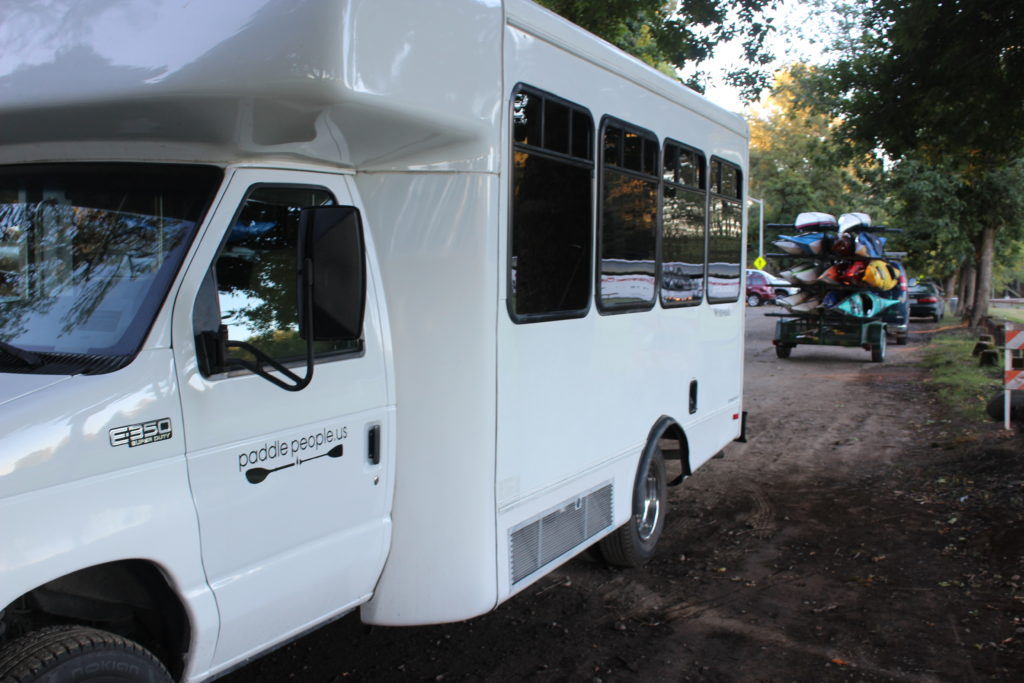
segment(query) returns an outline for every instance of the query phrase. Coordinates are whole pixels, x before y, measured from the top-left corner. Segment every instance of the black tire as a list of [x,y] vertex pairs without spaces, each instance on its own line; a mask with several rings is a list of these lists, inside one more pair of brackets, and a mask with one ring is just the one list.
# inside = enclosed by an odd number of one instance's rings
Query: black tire
[[628,522],[598,543],[601,554],[606,563],[614,566],[634,568],[646,564],[653,556],[664,527],[664,521],[667,510],[667,479],[664,458],[660,449],[655,447],[648,457],[642,458],[634,485],[632,505],[633,513]]
[[84,683],[171,683],[171,677],[159,660],[139,644],[115,634],[83,626],[58,626],[41,629],[19,638],[0,651],[0,683]]
[[907,333],[897,333],[896,338],[896,345],[906,345],[908,340]]
[[792,345],[786,344],[777,344],[775,347],[777,357],[781,359],[786,359],[790,357],[792,348]]
[[759,307],[762,303],[762,299],[759,295],[755,293],[747,294],[746,300],[747,304],[752,307]]
[[883,332],[880,336],[878,343],[872,345],[871,352],[871,358],[872,362],[882,362],[885,360],[886,352],[886,336]]
[[932,316],[932,320],[934,323],[938,323],[940,320],[940,316],[937,314],[936,314]]

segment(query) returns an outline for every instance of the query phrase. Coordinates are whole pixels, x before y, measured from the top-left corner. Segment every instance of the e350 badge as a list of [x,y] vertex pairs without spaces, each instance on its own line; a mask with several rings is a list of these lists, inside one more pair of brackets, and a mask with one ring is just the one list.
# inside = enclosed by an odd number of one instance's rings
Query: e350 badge
[[113,428],[109,432],[110,445],[114,447],[122,446],[135,447],[169,439],[172,435],[171,421],[168,417],[146,422]]

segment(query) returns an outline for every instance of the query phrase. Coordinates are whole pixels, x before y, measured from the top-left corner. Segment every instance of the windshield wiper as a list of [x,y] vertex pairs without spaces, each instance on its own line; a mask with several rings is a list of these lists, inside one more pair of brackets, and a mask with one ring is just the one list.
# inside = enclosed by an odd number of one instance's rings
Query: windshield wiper
[[0,350],[9,356],[19,361],[29,368],[38,368],[45,364],[44,360],[36,354],[5,342],[0,341]]

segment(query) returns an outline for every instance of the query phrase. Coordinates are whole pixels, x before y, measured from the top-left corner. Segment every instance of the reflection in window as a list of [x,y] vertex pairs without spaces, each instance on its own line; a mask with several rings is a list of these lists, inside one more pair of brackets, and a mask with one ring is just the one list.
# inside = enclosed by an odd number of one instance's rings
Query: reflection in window
[[[238,214],[197,302],[194,320],[196,333],[217,331],[224,325],[228,339],[252,344],[280,363],[305,358],[306,344],[298,333],[298,265],[297,261],[299,216],[303,208],[335,204],[333,196],[325,189],[297,187],[259,187],[251,192]],[[353,350],[353,343],[317,342],[314,347],[318,355]],[[230,347],[227,357],[252,361],[246,351]],[[206,368],[212,373],[223,368]],[[217,303],[211,301],[215,290]]]
[[663,215],[661,297],[662,304],[667,307],[698,304],[703,297],[705,276],[704,271],[705,248],[706,190],[703,155],[696,151],[671,142],[666,142],[663,169]]
[[590,294],[590,262],[592,246],[592,223],[593,126],[590,116],[581,108],[528,88],[521,88],[514,94],[512,115],[514,144],[512,183],[511,250],[509,277],[509,311],[516,322],[582,316],[587,311]]
[[657,141],[653,134],[624,124],[607,123],[604,130],[602,174],[602,212],[601,216],[599,308],[604,311],[643,310],[653,306],[656,286],[657,208],[658,178],[654,175],[658,150]]
[[[121,357],[126,363],[142,343],[221,177],[221,171],[208,167],[128,164],[57,164],[0,168],[0,340],[39,354],[81,354],[80,366],[66,372],[99,371],[89,359]],[[103,371],[117,368],[107,363]]]
[[742,228],[741,177],[739,167],[714,158],[711,163],[711,219],[708,254],[708,299],[712,302],[726,302],[738,300],[740,291],[740,267],[742,256]]

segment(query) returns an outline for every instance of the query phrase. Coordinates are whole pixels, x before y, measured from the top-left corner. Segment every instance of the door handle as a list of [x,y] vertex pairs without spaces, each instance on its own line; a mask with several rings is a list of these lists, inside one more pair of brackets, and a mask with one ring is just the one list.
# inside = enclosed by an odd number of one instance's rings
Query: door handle
[[380,441],[380,425],[374,425],[369,428],[367,436],[368,459],[371,464],[375,465],[379,465],[381,456],[380,451],[381,446]]

